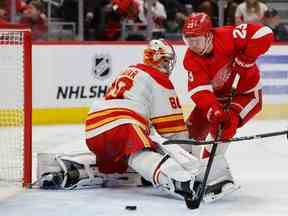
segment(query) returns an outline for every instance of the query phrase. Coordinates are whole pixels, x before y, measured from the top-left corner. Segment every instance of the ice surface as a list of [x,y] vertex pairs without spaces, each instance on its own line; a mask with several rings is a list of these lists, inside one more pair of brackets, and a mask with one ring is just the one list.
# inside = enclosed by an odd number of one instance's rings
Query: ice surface
[[[36,215],[47,216],[60,216],[64,215],[75,216],[128,216],[133,215],[142,216],[183,216],[187,215],[220,216],[288,216],[288,142],[284,135],[279,137],[235,143],[230,146],[227,156],[231,166],[232,172],[237,183],[242,186],[240,190],[216,202],[208,204],[202,204],[198,210],[188,210],[182,200],[178,200],[168,196],[164,193],[152,188],[123,187],[121,188],[107,188],[71,191],[46,191],[34,189],[18,193],[13,196],[0,201],[0,216],[32,216]],[[66,126],[45,126],[33,128],[33,137],[34,151],[43,152],[61,152],[70,153],[87,151],[84,142],[83,126],[75,125],[70,125]],[[265,132],[269,132],[287,129],[288,124],[288,120],[276,121],[254,121],[238,131],[237,136],[243,136]],[[137,205],[137,211],[131,211],[125,210],[125,205]]]

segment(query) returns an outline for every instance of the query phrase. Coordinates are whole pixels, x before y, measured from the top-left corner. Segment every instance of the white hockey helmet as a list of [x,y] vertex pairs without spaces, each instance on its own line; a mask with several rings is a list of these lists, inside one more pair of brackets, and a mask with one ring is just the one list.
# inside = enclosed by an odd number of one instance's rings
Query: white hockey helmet
[[176,62],[176,55],[175,51],[173,47],[167,40],[161,39],[156,39],[150,41],[147,48],[144,49],[144,63],[148,65],[150,65],[158,69],[162,72],[169,74],[171,74],[172,70],[173,70]]

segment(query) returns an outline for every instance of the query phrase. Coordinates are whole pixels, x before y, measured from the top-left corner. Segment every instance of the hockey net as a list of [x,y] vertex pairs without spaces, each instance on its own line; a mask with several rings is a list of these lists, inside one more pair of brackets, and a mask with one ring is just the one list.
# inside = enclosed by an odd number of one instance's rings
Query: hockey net
[[32,103],[31,59],[31,31],[27,27],[16,25],[0,25],[0,110],[0,186],[8,184],[28,186],[31,182],[31,171],[32,167],[31,162],[31,135],[32,129],[31,125]]

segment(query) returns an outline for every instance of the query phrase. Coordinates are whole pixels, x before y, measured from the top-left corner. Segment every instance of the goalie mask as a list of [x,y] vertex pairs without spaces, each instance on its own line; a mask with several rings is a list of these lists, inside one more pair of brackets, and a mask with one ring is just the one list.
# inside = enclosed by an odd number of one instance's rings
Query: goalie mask
[[174,49],[171,44],[167,41],[163,39],[159,39],[157,40],[152,40],[150,41],[148,46],[144,51],[144,63],[153,67],[159,70],[164,73],[166,73],[170,75],[172,71],[174,68],[176,61],[176,55]]
[[201,55],[203,55],[211,52],[213,47],[212,41],[213,37],[212,32],[212,23],[208,15],[204,13],[192,13],[191,16],[187,17],[183,27],[183,39],[187,46],[195,53]]

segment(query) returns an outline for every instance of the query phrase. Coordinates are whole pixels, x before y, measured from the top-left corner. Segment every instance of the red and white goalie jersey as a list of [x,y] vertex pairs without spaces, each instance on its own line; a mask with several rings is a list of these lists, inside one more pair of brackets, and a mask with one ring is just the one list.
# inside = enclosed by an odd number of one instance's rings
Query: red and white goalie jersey
[[88,139],[120,125],[127,124],[135,124],[139,126],[149,134],[152,125],[162,137],[169,138],[174,138],[178,137],[187,138],[187,130],[184,121],[180,104],[173,85],[169,79],[168,75],[157,70],[145,64],[139,64],[129,67],[119,75],[109,88],[104,101],[97,101],[93,104],[86,121],[86,138]]
[[[237,72],[241,76],[237,88],[236,96],[233,99],[230,108],[237,112],[240,117],[239,126],[242,126],[257,113],[261,110],[262,102],[262,97],[260,79],[260,73],[256,63],[257,58],[268,50],[272,43],[273,39],[273,34],[271,29],[260,24],[241,24],[237,26],[227,26],[216,28],[212,30],[213,38],[213,49],[212,53],[204,55],[198,55],[187,49],[183,63],[185,68],[188,72],[188,90],[191,98],[203,113],[207,113],[210,107],[218,101],[223,102],[230,95],[232,84]],[[239,72],[234,66],[236,62],[242,68]]]

